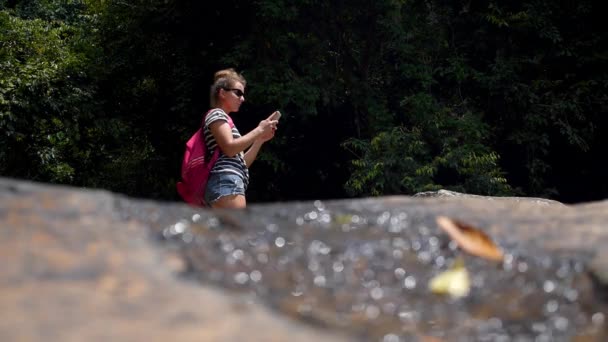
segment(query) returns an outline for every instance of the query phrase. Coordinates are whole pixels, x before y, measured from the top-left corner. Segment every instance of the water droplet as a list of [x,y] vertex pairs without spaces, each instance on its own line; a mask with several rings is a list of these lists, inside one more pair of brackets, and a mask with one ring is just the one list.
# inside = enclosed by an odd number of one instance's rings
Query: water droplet
[[366,317],[373,320],[374,319],[378,318],[380,314],[380,310],[377,306],[373,305],[368,305],[365,311]]
[[568,328],[569,322],[567,318],[560,316],[554,320],[554,324],[555,328],[559,330],[564,331]]
[[533,323],[532,325],[532,329],[534,332],[541,333],[545,332],[547,329],[546,325],[542,323]]
[[383,304],[383,312],[389,315],[393,315],[394,314],[396,310],[396,306],[394,303],[390,302]]
[[343,271],[344,269],[344,264],[342,262],[338,261],[334,262],[332,267],[334,271],[338,273]]
[[326,283],[326,278],[324,276],[320,275],[319,275],[314,278],[314,284],[319,287],[324,287]]
[[194,239],[194,235],[192,234],[193,233],[187,232],[182,235],[182,239],[184,243],[191,243]]
[[243,284],[244,284],[249,280],[249,276],[247,273],[243,272],[238,272],[234,277],[235,282],[242,285]]
[[179,221],[181,222],[177,222],[173,227],[173,233],[176,234],[180,234],[184,232],[187,229],[188,225],[183,221]]
[[262,274],[261,272],[257,270],[253,270],[249,275],[252,281],[255,282],[259,282],[262,278]]
[[403,268],[398,268],[394,270],[395,277],[398,279],[402,279],[405,276],[406,272]]
[[374,248],[368,243],[365,244],[360,247],[360,249],[362,254],[367,257],[370,258],[374,257]]
[[423,225],[422,224],[419,228],[419,231],[421,235],[425,235],[425,236],[430,234],[430,230],[427,226]]
[[603,313],[599,312],[598,312],[592,315],[592,321],[594,325],[603,325],[605,320],[605,317]]
[[234,246],[233,244],[229,242],[226,242],[222,244],[222,251],[226,253],[227,253],[231,252],[234,248]]
[[316,220],[318,216],[317,212],[315,211],[311,211],[313,212],[310,212],[305,215],[305,219],[310,220]]
[[390,213],[387,211],[385,211],[378,217],[376,221],[378,225],[383,225],[388,221],[390,217]]
[[308,264],[308,269],[312,272],[314,273],[318,271],[319,269],[319,262],[315,260],[310,260]]
[[218,226],[219,226],[219,219],[216,217],[212,217],[208,219],[207,224],[210,228],[214,228]]
[[398,217],[394,216],[390,218],[390,224],[391,226],[395,226],[399,224],[400,221]]
[[268,261],[268,256],[264,253],[259,253],[257,256],[258,263],[259,262],[263,264],[266,264]]
[[415,251],[419,251],[421,249],[421,245],[420,241],[416,241],[418,240],[414,241],[413,241],[411,245],[412,245],[412,249]]
[[323,203],[319,200],[315,200],[313,203],[313,204],[317,209],[321,211],[325,209],[325,207]]
[[458,246],[457,242],[456,242],[453,240],[448,243],[448,248],[452,251],[453,251],[457,250]]
[[514,256],[511,254],[505,254],[504,258],[503,259],[503,268],[507,271],[513,270],[511,269],[513,268]]
[[375,272],[371,269],[366,269],[363,273],[363,278],[366,280],[373,280],[375,277]]
[[417,315],[417,313],[413,311],[409,311],[401,310],[398,315],[400,320],[403,322],[410,322],[408,323],[416,322],[418,318]]
[[375,300],[380,300],[383,296],[383,292],[382,288],[378,287],[374,287],[370,292],[370,296]]
[[546,334],[541,334],[537,336],[536,336],[534,340],[534,342],[551,342],[552,340],[550,336]]
[[485,281],[482,275],[475,275],[474,277],[473,275],[472,282],[473,286],[477,287],[478,288],[483,288],[484,286]]
[[357,215],[353,215],[351,218],[351,222],[355,224],[359,223],[361,220],[361,218]]
[[549,313],[554,313],[558,310],[559,306],[558,302],[555,300],[551,300],[546,304],[545,308],[548,314]]
[[439,257],[435,258],[435,265],[439,267],[440,267],[444,266],[446,262],[444,257],[442,256],[437,256]]
[[556,286],[554,282],[549,280],[548,280],[544,282],[543,287],[544,291],[548,293],[552,293],[555,290]]
[[395,249],[392,251],[392,255],[394,259],[398,260],[403,258],[403,251],[402,251],[399,249]]
[[326,255],[330,253],[331,252],[331,248],[327,245],[321,241],[315,240],[311,242],[311,243],[308,250],[310,254],[321,254]]
[[274,233],[276,233],[278,230],[278,225],[274,224],[270,224],[266,226],[266,228],[269,232]]
[[567,277],[569,272],[569,269],[567,265],[562,265],[557,271],[556,273],[557,277],[563,279]]
[[399,337],[395,334],[394,334],[390,333],[392,334],[388,334],[384,336],[383,337],[382,342],[399,342],[401,341]]
[[284,238],[282,237],[277,237],[275,240],[275,245],[280,248],[284,246],[286,242]]
[[497,342],[510,342],[512,339],[507,335],[498,334],[497,336],[496,334],[494,341]]
[[192,217],[192,222],[196,223],[196,222],[200,221],[201,217],[201,215],[199,214],[194,214]]
[[237,249],[232,252],[232,257],[237,260],[239,260],[243,258],[244,254],[243,250]]
[[517,266],[518,271],[522,273],[526,272],[528,270],[528,266],[526,262],[519,262]]
[[296,223],[299,227],[300,226],[304,224],[304,219],[301,217],[297,217],[296,219]]
[[408,289],[414,289],[416,286],[416,280],[414,276],[409,276],[405,278],[404,282],[404,286]]
[[418,258],[421,262],[425,263],[429,263],[431,260],[432,259],[431,254],[429,251],[423,251],[418,254]]
[[565,289],[564,295],[566,298],[572,302],[575,302],[578,298],[578,291],[574,289],[567,289],[566,291]]
[[408,249],[407,248],[408,246],[407,241],[400,237],[395,237],[397,238],[392,239],[392,246],[396,248]]
[[397,234],[402,232],[402,226],[396,223],[395,224],[391,224],[389,227],[389,232]]

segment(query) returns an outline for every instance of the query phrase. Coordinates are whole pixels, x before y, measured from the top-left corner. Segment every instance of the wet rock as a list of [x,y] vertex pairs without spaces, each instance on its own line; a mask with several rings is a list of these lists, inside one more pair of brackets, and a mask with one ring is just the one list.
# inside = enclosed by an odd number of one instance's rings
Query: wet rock
[[147,223],[121,219],[115,202],[123,200],[105,192],[85,191],[56,187],[49,187],[0,179],[0,314],[0,341],[283,341],[348,340],[338,333],[316,329],[279,316],[266,308],[254,297],[228,292],[216,286],[203,286],[180,276],[186,265],[182,256],[158,245],[157,240],[151,237]]
[[[0,184],[0,221],[5,228],[0,238],[3,264],[0,331],[1,340],[28,339],[55,336],[67,339],[164,337],[179,336],[200,340],[234,339],[261,340],[311,339],[332,340],[347,335],[349,340],[403,341],[433,339],[452,341],[539,340],[607,340],[606,305],[597,275],[606,267],[600,256],[608,240],[608,201],[578,205],[541,205],[534,201],[493,200],[481,197],[443,198],[386,197],[353,200],[253,205],[242,211],[208,211],[173,203],[159,203],[133,200],[107,193],[41,186],[4,180]],[[460,220],[485,231],[506,254],[503,262],[494,262],[464,254],[436,225],[435,218],[440,215]],[[432,293],[427,287],[430,279],[449,268],[458,259],[463,260],[472,280],[469,295],[457,299]],[[257,328],[259,317],[268,317],[263,328]],[[241,325],[236,331],[224,327]]]
[[487,200],[492,201],[507,201],[515,203],[524,202],[528,203],[532,203],[542,205],[554,205],[563,206],[564,204],[558,201],[551,200],[542,198],[526,197],[519,197],[507,196],[503,197],[491,196],[482,196],[471,194],[461,193],[453,191],[441,189],[437,191],[420,192],[413,195],[413,197],[422,197],[445,198],[475,198]]

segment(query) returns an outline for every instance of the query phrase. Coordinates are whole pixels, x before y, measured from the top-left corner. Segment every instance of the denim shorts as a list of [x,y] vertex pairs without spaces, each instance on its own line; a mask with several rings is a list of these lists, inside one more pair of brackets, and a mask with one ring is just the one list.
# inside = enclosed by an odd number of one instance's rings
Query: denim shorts
[[221,173],[214,173],[210,174],[208,182],[206,186],[205,195],[205,202],[209,205],[215,202],[224,196],[235,195],[245,195],[245,190],[242,178],[237,174],[226,172]]

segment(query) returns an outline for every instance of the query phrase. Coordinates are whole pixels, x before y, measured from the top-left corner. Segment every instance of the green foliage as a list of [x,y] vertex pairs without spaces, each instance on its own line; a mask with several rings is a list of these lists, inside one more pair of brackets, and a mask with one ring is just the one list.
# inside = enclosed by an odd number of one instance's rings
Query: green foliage
[[78,36],[77,29],[61,22],[49,22],[38,19],[22,19],[5,10],[0,12],[0,97],[0,129],[3,133],[0,137],[0,142],[5,148],[0,156],[1,160],[0,167],[2,175],[30,178],[56,182],[71,182],[74,178],[77,159],[79,155],[77,142],[81,139],[80,122],[86,119],[88,113],[81,112],[91,100],[92,91],[90,86],[79,81],[81,69],[87,62],[85,52],[79,50],[71,41]]
[[353,138],[346,142],[345,146],[361,156],[353,161],[354,171],[346,186],[349,193],[356,195],[411,194],[418,192],[435,190],[443,188],[470,193],[489,195],[505,195],[513,193],[498,164],[498,155],[483,145],[488,130],[479,117],[467,112],[457,116],[451,108],[438,106],[427,94],[416,94],[406,101],[414,119],[411,128],[397,127],[377,135],[370,142]]

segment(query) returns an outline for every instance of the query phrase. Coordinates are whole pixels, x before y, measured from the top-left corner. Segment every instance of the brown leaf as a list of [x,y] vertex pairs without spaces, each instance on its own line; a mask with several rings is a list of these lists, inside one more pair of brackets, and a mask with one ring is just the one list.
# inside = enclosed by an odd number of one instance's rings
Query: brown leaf
[[477,228],[466,224],[440,215],[436,220],[438,225],[442,229],[465,251],[473,255],[492,260],[498,261],[502,261],[504,256],[502,250],[483,232]]

